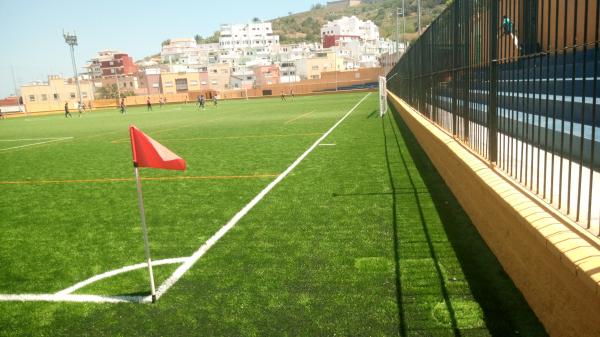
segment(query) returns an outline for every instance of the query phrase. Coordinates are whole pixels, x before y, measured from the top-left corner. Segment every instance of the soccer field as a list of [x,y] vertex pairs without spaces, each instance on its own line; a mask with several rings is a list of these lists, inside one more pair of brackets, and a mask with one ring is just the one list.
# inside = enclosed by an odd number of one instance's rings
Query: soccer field
[[[525,302],[404,125],[390,114],[379,119],[377,93],[359,93],[298,97],[282,102],[279,98],[220,102],[218,108],[209,103],[203,111],[193,104],[158,106],[148,113],[145,107],[130,107],[123,116],[116,109],[93,112],[67,119],[62,114],[0,120],[0,336],[495,336],[545,336],[545,332]],[[132,163],[128,127],[131,123],[188,161],[186,172],[140,169],[156,283],[164,290],[156,304],[140,303],[150,295]]]

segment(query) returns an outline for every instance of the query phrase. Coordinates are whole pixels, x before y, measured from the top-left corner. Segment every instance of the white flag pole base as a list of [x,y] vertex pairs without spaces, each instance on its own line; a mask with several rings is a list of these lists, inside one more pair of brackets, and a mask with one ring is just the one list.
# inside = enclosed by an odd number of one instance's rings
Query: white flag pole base
[[134,169],[136,179],[138,198],[138,204],[140,212],[141,221],[144,241],[145,247],[145,253],[147,261],[152,299],[152,303],[156,303],[156,294],[155,283],[152,266],[148,236],[148,234],[145,216],[145,212],[143,202],[142,192],[141,185],[141,180],[139,174],[139,170],[137,166],[135,166]]

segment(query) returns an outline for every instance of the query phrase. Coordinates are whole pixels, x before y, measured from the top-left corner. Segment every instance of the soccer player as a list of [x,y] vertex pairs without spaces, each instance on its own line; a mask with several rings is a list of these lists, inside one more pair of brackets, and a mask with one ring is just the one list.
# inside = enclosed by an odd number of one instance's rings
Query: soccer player
[[69,110],[68,102],[66,102],[64,106],[65,114],[65,118],[69,117],[73,117],[72,116]]
[[285,93],[282,89],[281,94],[281,101],[287,101],[285,95]]
[[83,111],[84,107],[83,109],[83,105],[81,101],[79,101],[78,104],[77,109],[78,107],[78,115],[80,118]]
[[293,101],[295,96],[293,90],[294,89],[290,89],[290,95],[292,99]]
[[125,98],[122,98],[120,104],[120,110],[121,114],[126,114],[125,103]]
[[216,107],[218,104],[218,100],[216,95],[214,95],[212,99],[213,101],[214,106]]
[[205,105],[205,97],[206,96],[202,95],[200,97],[200,106],[204,111]]
[[0,119],[5,119],[6,118],[4,114],[0,108]]
[[147,111],[152,111],[152,105],[150,97],[148,95],[147,99],[146,104],[147,102]]
[[164,104],[163,98],[161,96],[159,99],[159,106],[162,110],[162,108]]

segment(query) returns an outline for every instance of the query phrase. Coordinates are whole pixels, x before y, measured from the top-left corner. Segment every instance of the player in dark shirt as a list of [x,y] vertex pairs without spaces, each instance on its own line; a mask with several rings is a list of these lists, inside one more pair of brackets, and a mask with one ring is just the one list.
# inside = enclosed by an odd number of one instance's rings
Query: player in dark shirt
[[66,102],[64,106],[65,114],[65,118],[69,117],[73,117],[72,116],[69,110],[68,102]]

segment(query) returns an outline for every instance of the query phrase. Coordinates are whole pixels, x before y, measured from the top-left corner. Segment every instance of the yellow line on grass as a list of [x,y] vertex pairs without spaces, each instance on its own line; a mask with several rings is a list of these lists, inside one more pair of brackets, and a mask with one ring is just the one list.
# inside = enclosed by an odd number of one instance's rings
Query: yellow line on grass
[[284,126],[285,125],[289,124],[293,122],[309,115],[317,111],[312,110],[314,111],[311,111],[302,115],[295,117],[285,122],[284,121]]
[[[253,175],[240,175],[218,176],[188,176],[166,177],[145,177],[140,179],[146,181],[164,181],[187,180],[222,180],[245,179],[251,179],[270,178],[278,176],[278,174],[257,174]],[[80,183],[95,183],[118,182],[125,182],[134,181],[134,178],[102,178],[98,179],[87,179],[65,180],[38,180],[16,181],[0,181],[0,185],[23,185],[46,184],[57,184]]]
[[[150,131],[152,132],[152,136],[165,132],[182,129],[185,128],[195,127],[203,125],[204,124],[195,124],[193,125],[188,125],[176,127],[165,129],[161,129],[154,131]],[[110,142],[114,144],[129,142],[131,140],[128,138],[120,138],[122,139],[117,139]],[[226,116],[222,116],[220,117],[208,120],[202,122],[205,123],[216,122],[226,118]]]
[[[285,137],[306,136],[310,136],[321,135],[321,133],[297,133],[293,134],[278,134],[256,135],[235,136],[213,137],[201,137],[187,138],[165,139],[161,139],[162,142],[179,141],[188,141],[211,140],[216,140],[237,139],[260,138],[276,138]],[[130,139],[126,139],[128,140],[116,141],[111,142],[114,144],[124,143],[128,143]]]

